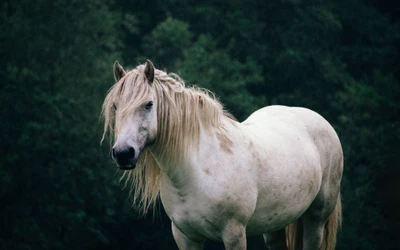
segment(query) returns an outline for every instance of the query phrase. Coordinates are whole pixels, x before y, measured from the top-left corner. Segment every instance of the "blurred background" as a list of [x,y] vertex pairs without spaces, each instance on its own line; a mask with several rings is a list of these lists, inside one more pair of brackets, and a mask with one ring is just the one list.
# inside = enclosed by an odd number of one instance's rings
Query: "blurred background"
[[[343,144],[345,159],[345,170],[342,185],[343,208],[344,218],[337,249],[400,249],[398,236],[400,217],[400,142],[400,60],[400,5],[399,1],[369,0],[273,0],[231,1],[125,0],[98,1],[94,0],[26,0],[12,1],[3,0],[0,4],[0,235],[0,249],[176,249],[168,220],[161,205],[155,216],[140,217],[132,208],[128,192],[119,181],[122,174],[110,160],[108,141],[100,145],[103,124],[99,116],[103,99],[113,83],[112,65],[116,59],[126,68],[131,69],[149,57],[157,68],[177,73],[190,85],[198,85],[214,91],[229,111],[242,121],[257,108],[273,104],[304,106],[319,112],[335,127]],[[248,249],[264,249],[261,237],[253,237],[248,242]],[[220,243],[206,242],[205,249],[223,249]]]

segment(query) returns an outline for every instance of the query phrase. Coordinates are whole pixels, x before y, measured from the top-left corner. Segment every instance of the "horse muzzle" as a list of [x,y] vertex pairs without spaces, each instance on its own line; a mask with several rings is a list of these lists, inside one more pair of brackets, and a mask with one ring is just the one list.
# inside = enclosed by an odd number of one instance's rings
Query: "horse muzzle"
[[130,170],[135,168],[137,159],[135,154],[135,150],[133,147],[119,148],[115,148],[115,146],[112,150],[112,158],[118,165],[120,169],[125,170]]

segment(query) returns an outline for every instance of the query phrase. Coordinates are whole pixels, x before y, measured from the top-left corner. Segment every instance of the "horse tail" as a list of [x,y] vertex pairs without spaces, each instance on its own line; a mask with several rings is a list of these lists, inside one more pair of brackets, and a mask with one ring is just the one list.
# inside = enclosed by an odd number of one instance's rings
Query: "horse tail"
[[302,249],[303,227],[301,219],[299,219],[294,222],[286,226],[286,242],[289,250],[302,250]]
[[[338,229],[341,227],[342,217],[341,198],[339,193],[336,204],[335,208],[331,214],[328,218],[324,226],[324,231],[323,240],[321,245],[320,250],[333,250],[335,249],[337,233]],[[303,246],[302,242],[303,240],[303,227],[301,219],[298,220],[286,226],[286,242],[289,250],[302,250]]]

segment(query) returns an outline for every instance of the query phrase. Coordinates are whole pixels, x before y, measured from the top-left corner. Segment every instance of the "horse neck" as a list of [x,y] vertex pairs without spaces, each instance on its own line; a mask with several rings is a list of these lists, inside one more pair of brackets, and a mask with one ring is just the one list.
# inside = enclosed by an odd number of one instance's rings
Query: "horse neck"
[[234,142],[226,136],[228,130],[234,134],[236,134],[235,130],[237,129],[237,122],[230,119],[225,116],[221,122],[221,127],[217,127],[209,129],[205,129],[202,125],[200,129],[198,145],[192,145],[193,149],[184,158],[172,165],[168,157],[177,157],[174,155],[170,156],[162,154],[159,149],[165,147],[165,145],[154,145],[151,150],[152,153],[162,171],[163,179],[175,187],[179,187],[185,186],[185,183],[192,181],[193,175],[197,174],[204,162],[199,159],[208,159],[210,152],[223,154],[232,153],[230,148]]

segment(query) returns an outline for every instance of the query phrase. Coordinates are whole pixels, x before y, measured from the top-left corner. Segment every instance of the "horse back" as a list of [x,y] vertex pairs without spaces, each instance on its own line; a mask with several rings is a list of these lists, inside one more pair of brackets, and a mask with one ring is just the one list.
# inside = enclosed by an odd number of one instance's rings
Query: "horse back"
[[[255,112],[245,121],[241,124],[249,124],[250,129],[265,136],[257,136],[257,140],[262,140],[266,148],[270,145],[278,150],[303,152],[305,154],[313,152],[317,155],[319,164],[323,173],[329,172],[333,168],[337,168],[336,178],[341,178],[343,163],[343,154],[341,144],[337,134],[332,126],[319,114],[307,108],[280,106],[279,105],[266,107]],[[307,151],[303,150],[307,147]]]

